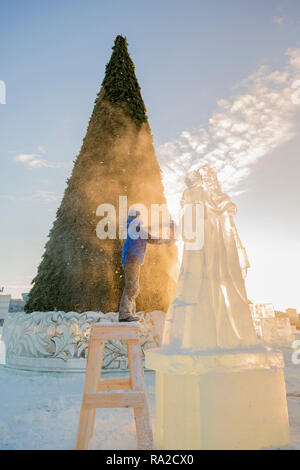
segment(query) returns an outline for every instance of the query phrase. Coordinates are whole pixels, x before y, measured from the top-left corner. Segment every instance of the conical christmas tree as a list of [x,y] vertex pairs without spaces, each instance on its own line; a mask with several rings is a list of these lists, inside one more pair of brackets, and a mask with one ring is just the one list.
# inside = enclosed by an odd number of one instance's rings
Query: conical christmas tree
[[[128,196],[128,205],[141,203],[149,208],[152,203],[161,204],[165,203],[160,169],[155,154],[151,133],[133,63],[128,52],[126,39],[121,36],[117,36],[100,92],[97,97],[80,153],[77,158],[54,223],[45,247],[45,251],[25,307],[26,312],[59,310],[80,312],[91,310],[106,312],[117,311],[123,287],[124,277],[121,262],[122,239],[100,239],[95,232],[99,219],[96,214],[97,208],[100,204],[108,203],[118,208],[120,196]],[[137,305],[137,309],[148,311],[156,309],[166,310],[174,294],[176,278],[177,256],[176,247],[148,245],[146,257],[141,276],[141,289]]]

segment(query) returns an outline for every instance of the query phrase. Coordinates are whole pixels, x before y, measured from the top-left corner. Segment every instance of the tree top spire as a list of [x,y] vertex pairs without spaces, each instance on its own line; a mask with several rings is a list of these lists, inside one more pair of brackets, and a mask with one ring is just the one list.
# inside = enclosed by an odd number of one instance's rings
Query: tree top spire
[[135,74],[135,66],[129,54],[127,41],[126,37],[119,35],[115,39],[112,54],[110,60],[106,66],[106,71],[102,86],[105,91],[103,99],[107,100],[113,105],[117,105],[122,106],[129,116],[139,125],[147,121],[146,109],[141,94],[141,90]]

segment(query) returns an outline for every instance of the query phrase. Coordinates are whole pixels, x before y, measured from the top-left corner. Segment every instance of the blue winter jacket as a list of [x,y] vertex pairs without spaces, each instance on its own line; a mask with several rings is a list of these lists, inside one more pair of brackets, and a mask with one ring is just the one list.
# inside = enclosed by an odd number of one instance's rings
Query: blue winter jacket
[[130,224],[135,220],[135,217],[129,215],[127,222],[127,237],[123,246],[121,263],[124,264],[130,263],[134,263],[143,264],[146,250],[147,243],[154,244],[168,243],[169,241],[153,237],[142,228],[140,224],[140,221],[136,220],[134,224],[135,228],[132,232],[134,238],[131,237],[129,232],[130,228]]
[[[135,262],[139,264],[143,264],[146,250],[147,239],[139,237],[136,239],[131,238],[129,231],[130,224],[135,220],[135,217],[129,216],[127,222],[127,237],[123,246],[121,263],[124,264],[131,263]],[[139,222],[136,226],[136,232],[140,232],[141,228]]]

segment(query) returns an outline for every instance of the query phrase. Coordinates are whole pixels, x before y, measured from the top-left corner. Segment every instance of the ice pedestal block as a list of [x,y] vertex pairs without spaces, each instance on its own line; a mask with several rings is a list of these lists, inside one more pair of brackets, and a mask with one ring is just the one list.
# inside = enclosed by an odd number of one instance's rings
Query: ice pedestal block
[[168,450],[185,449],[200,449],[204,450],[215,449],[259,449],[271,446],[286,445],[289,441],[289,427],[285,385],[283,373],[283,359],[281,353],[259,348],[242,351],[195,352],[187,354],[175,353],[167,348],[146,351],[146,367],[156,370],[156,414],[155,447]]

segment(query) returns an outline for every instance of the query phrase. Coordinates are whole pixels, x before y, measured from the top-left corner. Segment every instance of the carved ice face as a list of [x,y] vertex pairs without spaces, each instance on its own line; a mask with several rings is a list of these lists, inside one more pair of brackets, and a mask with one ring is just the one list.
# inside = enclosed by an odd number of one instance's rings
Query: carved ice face
[[198,172],[199,171],[192,171],[188,173],[186,177],[186,183],[188,187],[191,186],[192,186],[199,182],[200,176]]
[[194,186],[201,187],[205,190],[210,192],[210,191],[215,193],[220,191],[220,186],[218,181],[217,174],[216,170],[208,165],[203,165],[196,170],[189,172],[186,177],[186,185],[189,187]]
[[202,181],[202,186],[208,190],[213,190],[215,191],[220,189],[220,188],[217,176],[216,170],[208,165],[204,165],[198,169],[198,172]]

